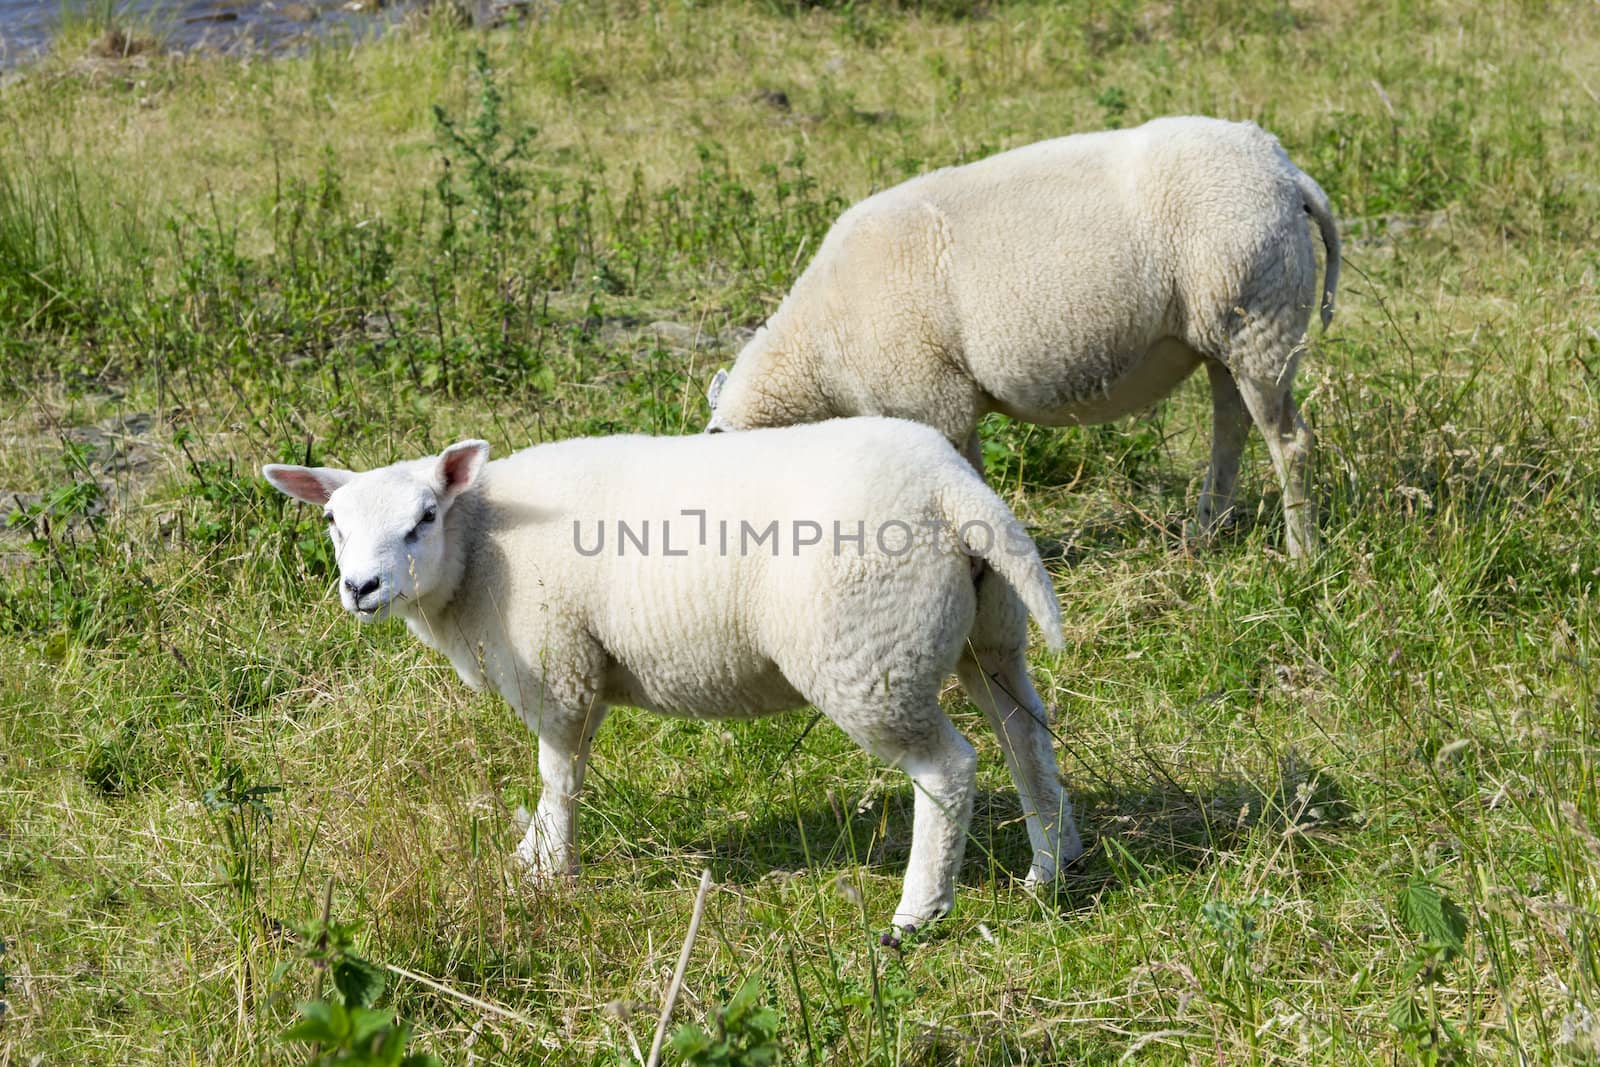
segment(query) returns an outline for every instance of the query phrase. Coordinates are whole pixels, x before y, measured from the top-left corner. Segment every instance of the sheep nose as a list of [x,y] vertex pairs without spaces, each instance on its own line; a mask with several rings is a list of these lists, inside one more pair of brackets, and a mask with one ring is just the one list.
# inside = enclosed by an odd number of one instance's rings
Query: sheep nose
[[357,605],[365,597],[379,588],[380,582],[379,578],[374,577],[359,585],[354,579],[345,579],[344,585],[349,591]]

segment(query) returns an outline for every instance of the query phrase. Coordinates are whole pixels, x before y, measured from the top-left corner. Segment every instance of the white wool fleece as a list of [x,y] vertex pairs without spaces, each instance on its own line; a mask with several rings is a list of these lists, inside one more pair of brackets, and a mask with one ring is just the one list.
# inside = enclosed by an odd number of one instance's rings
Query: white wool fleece
[[775,314],[740,353],[726,381],[717,381],[711,429],[736,430],[871,413],[928,422],[976,461],[975,426],[991,410],[1047,426],[1105,422],[1149,407],[1200,365],[1208,367],[1214,398],[1213,463],[1200,503],[1200,528],[1208,532],[1231,506],[1240,453],[1251,420],[1263,432],[1284,486],[1290,554],[1303,555],[1315,545],[1314,512],[1305,487],[1312,438],[1294,410],[1290,388],[1316,292],[1316,260],[1306,218],[1316,221],[1328,254],[1321,318],[1328,323],[1339,269],[1339,241],[1326,196],[1287,156],[1274,138],[1251,123],[1176,116],[1131,129],[1069,136],[1008,151],[972,164],[938,170],[874,195],[844,212]]
[[340,547],[341,599],[363,619],[395,613],[427,644],[446,653],[465,682],[498,691],[540,737],[541,800],[520,854],[540,877],[576,869],[575,802],[592,736],[612,704],[696,718],[746,718],[813,704],[868,751],[908,772],[916,786],[912,854],[895,922],[907,927],[934,919],[950,908],[975,788],[973,751],[939,708],[938,692],[952,669],[995,728],[1024,805],[1034,856],[1029,878],[1045,880],[1082,851],[1051,751],[1046,714],[1025,669],[1026,613],[1031,611],[1052,647],[1060,641],[1060,610],[1037,552],[1007,508],[942,437],[926,425],[870,417],[726,436],[597,438],[541,445],[488,464],[483,442],[465,442],[439,456],[360,473],[273,466],[264,472],[279,489],[324,507]]

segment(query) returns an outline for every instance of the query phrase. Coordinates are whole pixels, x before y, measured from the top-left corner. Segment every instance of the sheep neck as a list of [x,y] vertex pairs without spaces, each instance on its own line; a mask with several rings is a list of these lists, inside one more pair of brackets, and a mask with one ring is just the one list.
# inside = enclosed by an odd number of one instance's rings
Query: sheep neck
[[756,368],[758,387],[751,417],[743,428],[789,425],[834,417],[845,414],[823,388],[815,358],[806,358],[802,353],[822,351],[807,338],[797,333],[782,347],[772,342],[770,335],[764,339],[766,343],[759,353]]

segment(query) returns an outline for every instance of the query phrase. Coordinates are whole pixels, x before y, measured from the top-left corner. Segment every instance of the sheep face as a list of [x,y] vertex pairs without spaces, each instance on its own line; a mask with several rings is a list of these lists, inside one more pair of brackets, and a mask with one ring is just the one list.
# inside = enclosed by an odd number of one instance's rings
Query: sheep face
[[746,362],[736,361],[733,367],[719,369],[708,387],[707,399],[711,409],[711,416],[706,429],[707,433],[729,432],[756,428],[762,423],[754,422],[748,417],[754,409],[745,396],[748,390],[742,382],[752,374],[739,370]]
[[476,480],[489,453],[486,441],[466,441],[450,447],[435,459],[401,463],[360,474],[339,469],[270,465],[262,469],[268,481],[291,497],[321,507],[335,548],[340,575],[339,592],[342,605],[362,623],[384,618],[402,602],[423,599],[452,579],[444,519],[450,507]]
[[813,422],[851,415],[874,413],[865,410],[845,409],[818,382],[816,360],[808,348],[795,348],[793,336],[779,337],[765,326],[759,328],[735,359],[732,366],[718,370],[709,385],[706,396],[712,412],[706,432],[738,431]]

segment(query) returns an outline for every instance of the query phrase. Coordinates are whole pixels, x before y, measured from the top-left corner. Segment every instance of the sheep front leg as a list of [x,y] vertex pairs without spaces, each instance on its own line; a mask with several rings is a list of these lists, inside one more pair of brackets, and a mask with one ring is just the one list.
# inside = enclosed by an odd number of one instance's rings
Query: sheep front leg
[[605,714],[605,708],[595,708],[586,716],[547,715],[539,726],[538,755],[542,789],[534,815],[516,854],[528,870],[529,878],[538,883],[576,875],[578,867],[576,828],[576,807],[594,735]]
[[980,477],[984,477],[984,466],[982,450],[982,442],[978,430],[974,428],[968,438],[965,445],[962,449],[962,454]]

